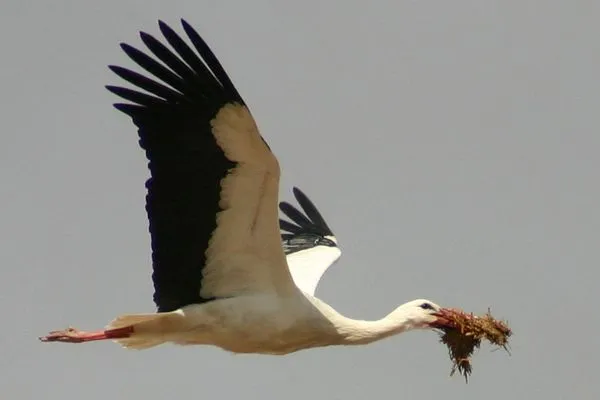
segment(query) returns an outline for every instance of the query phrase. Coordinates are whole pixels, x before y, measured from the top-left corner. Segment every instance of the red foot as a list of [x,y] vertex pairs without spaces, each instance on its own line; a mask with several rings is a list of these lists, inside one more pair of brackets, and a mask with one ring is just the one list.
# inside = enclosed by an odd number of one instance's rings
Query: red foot
[[82,336],[87,333],[71,327],[67,329],[60,331],[54,331],[50,332],[47,336],[40,337],[39,339],[44,342],[56,342],[79,343],[85,341]]
[[53,331],[48,334],[49,335],[38,338],[43,342],[53,342],[76,343],[91,341],[125,338],[129,337],[133,332],[133,327],[127,327],[103,331],[87,332],[70,327],[68,329],[60,331]]

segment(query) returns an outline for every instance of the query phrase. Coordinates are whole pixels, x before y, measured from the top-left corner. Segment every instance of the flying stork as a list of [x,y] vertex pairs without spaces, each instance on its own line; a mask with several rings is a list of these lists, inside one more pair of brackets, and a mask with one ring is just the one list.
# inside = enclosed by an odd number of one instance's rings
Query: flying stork
[[149,161],[146,204],[151,238],[155,313],[120,315],[103,330],[87,332],[71,328],[50,333],[40,340],[75,343],[112,339],[126,348],[147,349],[167,342],[182,345],[214,345],[231,352],[282,355],[304,349],[324,346],[365,344],[410,330],[441,328],[447,323],[439,312],[442,308],[429,300],[417,299],[401,305],[381,319],[373,321],[349,319],[313,295],[321,275],[341,254],[333,234],[315,207],[301,191],[294,189],[295,196],[304,213],[287,203],[281,203],[281,209],[292,221],[279,221],[278,200],[280,173],[278,161],[261,135],[246,104],[208,45],[185,20],[182,25],[192,47],[168,25],[159,20],[159,28],[171,49],[149,34],[141,32],[140,36],[152,56],[124,43],[120,46],[130,58],[155,78],[150,78],[120,66],[109,66],[111,70],[137,89],[107,85],[108,90],[129,102],[115,104],[116,108],[130,117],[137,127],[141,145]]

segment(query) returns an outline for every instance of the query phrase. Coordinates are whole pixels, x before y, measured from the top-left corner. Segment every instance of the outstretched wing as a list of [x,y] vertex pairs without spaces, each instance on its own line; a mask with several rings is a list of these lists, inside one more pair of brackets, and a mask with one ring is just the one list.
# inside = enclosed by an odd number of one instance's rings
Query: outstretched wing
[[279,204],[280,209],[292,222],[280,218],[280,230],[285,231],[281,235],[283,248],[287,257],[287,262],[295,284],[304,292],[313,295],[320,280],[325,271],[338,260],[341,255],[341,251],[337,245],[337,241],[333,233],[315,206],[305,194],[299,189],[294,186],[293,191],[295,197],[303,212],[286,201]]
[[182,20],[182,24],[193,49],[169,26],[159,20],[160,30],[172,50],[149,34],[141,32],[141,39],[152,54],[148,55],[127,44],[120,45],[129,57],[155,78],[149,78],[127,69],[115,66],[109,67],[119,76],[135,86],[136,90],[107,85],[109,91],[132,103],[114,104],[116,108],[130,116],[138,129],[140,144],[148,157],[151,176],[147,183],[147,210],[152,246],[154,297],[159,311],[171,311],[189,304],[251,292],[271,291],[284,292],[295,290],[280,242],[278,223],[278,189],[280,172],[278,162],[261,136],[250,112],[225,71],[206,43],[188,23]]

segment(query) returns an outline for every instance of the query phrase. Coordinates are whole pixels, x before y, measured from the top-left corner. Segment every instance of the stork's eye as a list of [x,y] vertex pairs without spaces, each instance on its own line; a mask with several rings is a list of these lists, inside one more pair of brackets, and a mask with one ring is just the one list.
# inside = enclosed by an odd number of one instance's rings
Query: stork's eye
[[434,310],[433,304],[432,306],[430,303],[423,303],[419,306],[423,309],[426,310]]

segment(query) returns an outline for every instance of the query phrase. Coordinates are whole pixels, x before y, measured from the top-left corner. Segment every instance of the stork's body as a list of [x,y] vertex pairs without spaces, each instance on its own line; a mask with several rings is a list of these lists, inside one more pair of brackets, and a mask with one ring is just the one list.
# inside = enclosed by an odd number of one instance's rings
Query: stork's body
[[76,343],[108,339],[114,340],[127,348],[144,349],[168,342],[180,345],[213,345],[235,353],[251,353],[281,355],[304,349],[334,345],[358,345],[365,344],[412,329],[434,328],[442,324],[433,311],[429,318],[423,317],[422,304],[430,304],[432,308],[438,307],[425,300],[415,300],[405,304],[380,320],[374,321],[356,320],[345,317],[317,298],[300,292],[298,296],[284,298],[274,295],[257,294],[216,300],[202,304],[193,304],[174,311],[165,313],[124,315],[114,320],[105,330],[96,332],[84,332],[76,330],[56,331],[45,337],[43,341],[58,341]]
[[[251,295],[219,300],[201,305],[191,305],[170,313],[160,314],[161,318],[152,317],[146,325],[142,324],[136,326],[136,335],[131,339],[124,339],[120,342],[127,347],[129,341],[135,342],[147,334],[149,338],[155,338],[158,330],[164,329],[163,340],[182,345],[214,345],[232,352],[241,353],[285,354],[302,349],[339,344],[347,340],[343,336],[345,318],[317,299],[300,295],[286,298],[270,295]],[[341,325],[336,326],[332,322],[332,317]],[[323,315],[323,311],[331,313]]]
[[313,296],[322,273],[341,256],[335,237],[316,208],[304,194],[295,188],[294,193],[304,213],[284,202],[280,208],[294,222],[280,221],[282,234],[278,222],[279,163],[260,134],[252,115],[217,59],[203,40],[186,22],[181,21],[195,51],[165,23],[159,23],[161,31],[174,52],[148,34],[141,33],[142,40],[159,61],[128,45],[122,45],[123,50],[138,64],[160,80],[155,81],[124,68],[110,67],[120,77],[147,92],[112,86],[108,90],[133,103],[115,105],[129,116],[138,128],[140,143],[148,158],[151,177],[148,181],[147,209],[152,242],[153,276],[158,313],[124,315],[111,322],[105,330],[94,332],[71,330],[52,332],[41,340],[73,343],[111,339],[129,348],[144,349],[164,343],[214,345],[236,353],[284,354],[307,348],[341,344],[363,344],[411,329],[434,328],[442,325],[438,306],[426,300],[417,300],[404,304],[379,321],[351,320]]
[[[308,298],[301,295],[284,298],[270,294],[255,294],[216,300],[202,304],[193,304],[172,312],[148,315],[148,320],[134,325],[134,334],[129,338],[119,340],[125,347],[140,348],[166,341],[182,345],[214,345],[235,353],[283,354],[310,347],[336,344],[340,339],[336,329],[331,323]],[[112,326],[119,326],[121,322],[130,327],[130,319],[126,316],[120,320],[118,318]]]

